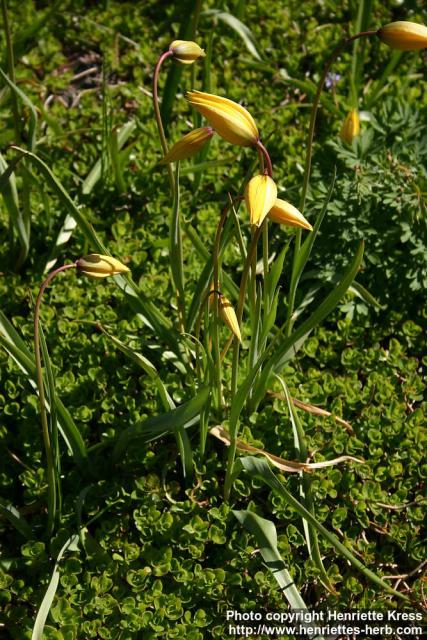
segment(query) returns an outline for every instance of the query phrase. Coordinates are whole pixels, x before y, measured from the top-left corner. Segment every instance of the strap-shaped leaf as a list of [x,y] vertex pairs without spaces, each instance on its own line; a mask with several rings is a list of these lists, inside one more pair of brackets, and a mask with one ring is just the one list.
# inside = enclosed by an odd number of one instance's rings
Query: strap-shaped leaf
[[[0,309],[0,344],[12,358],[22,371],[24,372],[33,388],[37,389],[34,357],[21,337],[7,318],[4,313]],[[76,463],[84,469],[87,469],[87,450],[83,439],[70,414],[56,394],[55,399],[58,418],[58,427]],[[48,411],[50,410],[48,402],[46,406]]]
[[25,256],[28,254],[30,240],[27,225],[21,210],[19,200],[15,177],[13,173],[14,167],[8,166],[2,154],[0,152],[0,190],[2,194],[5,206],[9,215],[10,222],[17,235]]
[[288,601],[292,609],[307,609],[306,605],[294,583],[293,579],[287,570],[277,547],[277,534],[275,524],[269,520],[262,518],[252,511],[244,510],[238,511],[233,509],[233,513],[237,519],[255,538],[259,546],[259,550],[267,567],[272,573],[284,595]]
[[[83,183],[81,189],[83,194],[87,195],[91,192],[99,180],[101,179],[103,162],[103,158],[98,158]],[[116,133],[117,138],[116,142],[118,150],[122,149],[136,128],[136,122],[132,120],[123,125]]]
[[149,418],[140,424],[129,428],[122,432],[118,438],[113,453],[113,459],[116,461],[124,454],[129,444],[135,440],[148,441],[161,437],[167,434],[174,434],[182,427],[187,428],[199,419],[200,414],[209,396],[210,390],[208,387],[204,387],[189,401],[173,410],[161,415]]
[[[314,328],[320,324],[335,308],[354,280],[360,267],[363,258],[364,244],[362,240],[352,261],[342,279],[317,308],[305,321],[300,324],[288,338],[284,338],[280,344],[279,340],[281,335],[283,338],[283,328],[281,333],[278,333],[270,344],[268,351],[273,351],[273,353],[265,365],[254,390],[254,397],[255,407],[260,402],[265,393],[270,376],[274,373],[280,373],[286,362],[294,356]],[[265,352],[261,357],[265,359]],[[275,350],[271,349],[272,345]]]
[[[88,221],[82,211],[76,205],[61,183],[54,175],[46,163],[36,155],[19,147],[12,146],[23,157],[28,158],[38,169],[70,215],[75,219],[79,228],[91,247],[103,255],[111,255],[98,236],[92,226]],[[145,323],[159,333],[172,348],[179,354],[178,337],[176,333],[172,328],[170,323],[153,303],[146,299],[144,294],[129,276],[118,275],[114,277],[115,283],[121,288],[128,298],[129,302]]]
[[19,87],[5,74],[0,67],[0,75],[4,81],[24,104],[29,110],[30,117],[29,120],[29,147],[31,151],[34,151],[36,144],[37,125],[38,119],[37,111],[33,103]]
[[247,49],[256,60],[261,61],[262,59],[256,47],[254,36],[249,28],[240,20],[230,13],[223,11],[212,9],[203,12],[202,16],[211,17],[220,20],[229,26],[237,33],[244,43]]
[[[290,299],[294,299],[298,284],[300,279],[311,253],[312,248],[316,239],[321,225],[327,210],[334,189],[336,174],[336,168],[334,168],[333,176],[322,209],[318,215],[312,231],[308,235],[295,256],[292,271],[290,287]],[[295,318],[291,318],[290,321],[293,322]]]
[[343,544],[339,541],[337,537],[322,525],[313,514],[308,511],[285,487],[274,474],[266,460],[257,458],[251,456],[249,457],[241,458],[237,461],[236,475],[242,467],[252,478],[258,478],[280,494],[290,506],[292,506],[299,515],[307,520],[334,548],[337,552],[345,558],[372,582],[387,592],[402,600],[408,601],[407,596],[395,590],[368,568]]
[[12,505],[1,498],[0,499],[0,514],[8,520],[15,528],[20,533],[27,539],[31,539],[33,534],[30,526],[28,523],[18,510]]
[[74,551],[78,551],[79,536],[75,534],[68,539],[59,552],[55,563],[51,579],[37,614],[31,638],[31,640],[42,640],[43,636],[43,631],[46,621],[48,615],[59,584],[60,574],[59,567],[62,559],[66,552]]

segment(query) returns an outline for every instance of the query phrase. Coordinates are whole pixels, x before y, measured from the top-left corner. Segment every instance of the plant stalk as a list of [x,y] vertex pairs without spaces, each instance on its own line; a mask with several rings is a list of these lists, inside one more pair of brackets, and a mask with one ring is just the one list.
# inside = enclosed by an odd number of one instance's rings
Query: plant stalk
[[273,178],[273,171],[271,159],[267,149],[266,148],[260,140],[257,141],[257,146],[258,148],[262,153],[266,161],[266,167],[265,171],[269,177]]
[[[157,126],[160,140],[164,156],[168,151],[168,147],[165,134],[162,120],[160,110],[158,94],[158,80],[160,71],[162,64],[165,60],[173,55],[173,51],[168,50],[160,56],[156,64],[153,77],[153,104]],[[175,182],[171,163],[167,163],[168,173],[171,191],[175,193]]]
[[[356,34],[341,41],[333,51],[325,66],[318,83],[315,96],[311,110],[310,121],[307,139],[306,157],[305,164],[302,189],[299,209],[302,214],[304,211],[310,178],[313,150],[314,133],[321,94],[328,74],[333,64],[347,46],[359,38],[376,35],[377,31],[364,31]],[[297,264],[297,260],[301,245],[302,230],[298,229],[296,236],[290,289],[289,293],[285,335],[289,336],[291,332],[293,323],[292,319],[298,282],[295,281],[295,276]]]
[[[251,238],[251,243],[248,250],[242,274],[236,313],[238,324],[241,325],[248,279],[253,259],[256,254],[256,249],[259,238],[262,231],[262,227],[257,227]],[[237,431],[230,429],[230,445],[228,451],[227,465],[224,486],[224,497],[226,501],[229,499],[231,488],[231,480],[237,446]],[[235,336],[233,347],[232,375],[231,386],[231,403],[237,391],[240,345],[239,340]]]
[[215,378],[218,396],[218,409],[221,414],[224,403],[221,376],[221,358],[219,344],[219,332],[218,328],[219,322],[219,298],[220,284],[219,280],[220,266],[220,243],[222,231],[230,208],[230,202],[223,208],[220,219],[217,227],[214,245],[213,260],[213,272],[214,294],[215,298],[214,311],[213,334],[213,344],[215,359]]
[[[7,4],[7,0],[1,0],[1,7],[6,40],[7,61],[8,67],[8,74],[11,81],[16,85],[16,80],[12,34],[10,26]],[[11,91],[12,108],[14,124],[16,144],[20,144],[21,139],[20,132],[19,113],[17,96],[14,91]]]
[[43,294],[46,288],[57,274],[71,268],[76,268],[76,263],[64,265],[56,269],[49,274],[41,285],[36,302],[34,314],[34,344],[36,375],[36,380],[39,396],[40,412],[44,445],[47,463],[48,501],[48,515],[47,534],[51,535],[54,529],[56,509],[56,491],[55,472],[52,448],[51,446],[45,400],[42,365],[40,347],[40,308]]

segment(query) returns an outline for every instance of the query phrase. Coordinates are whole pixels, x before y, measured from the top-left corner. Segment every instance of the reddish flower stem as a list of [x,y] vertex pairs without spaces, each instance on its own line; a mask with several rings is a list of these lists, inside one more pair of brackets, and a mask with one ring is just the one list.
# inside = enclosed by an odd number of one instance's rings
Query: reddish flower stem
[[[165,60],[173,55],[173,51],[169,50],[160,55],[156,64],[153,76],[153,104],[157,126],[164,156],[168,153],[168,147],[165,134],[160,111],[158,92],[158,80],[160,71],[162,64]],[[167,163],[170,184],[172,192],[174,192],[174,178],[172,168],[170,163]]]
[[53,454],[51,446],[47,416],[46,410],[42,366],[40,348],[40,309],[42,297],[45,290],[49,284],[57,274],[68,269],[77,267],[76,263],[61,266],[50,273],[41,286],[37,297],[34,314],[34,344],[36,375],[36,381],[39,395],[40,411],[42,426],[42,431],[47,463],[48,501],[48,518],[47,532],[50,536],[53,532],[56,507],[56,495],[55,478]]
[[271,159],[269,154],[266,148],[260,140],[257,141],[257,146],[261,151],[266,161],[267,166],[266,167],[266,172],[272,179],[273,175],[273,171]]

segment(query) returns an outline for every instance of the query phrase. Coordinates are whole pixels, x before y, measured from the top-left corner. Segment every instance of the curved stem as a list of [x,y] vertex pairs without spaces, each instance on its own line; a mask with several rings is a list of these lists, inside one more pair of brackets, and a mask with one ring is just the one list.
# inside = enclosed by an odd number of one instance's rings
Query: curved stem
[[63,265],[50,273],[42,284],[37,297],[34,314],[34,344],[36,375],[36,381],[39,395],[40,411],[42,426],[42,431],[47,463],[48,501],[48,517],[47,532],[49,536],[54,528],[54,523],[56,507],[56,492],[54,462],[50,439],[46,408],[40,347],[40,309],[42,297],[45,290],[49,284],[57,274],[71,268],[76,268],[76,264]]
[[[158,95],[158,82],[159,74],[163,61],[172,56],[173,52],[169,49],[160,56],[156,64],[153,76],[153,104],[157,126],[160,140],[164,156],[168,151],[168,147],[166,139],[162,120],[160,110]],[[167,163],[169,179],[171,190],[174,194],[174,188],[175,182],[171,164]]]
[[266,148],[260,140],[257,141],[257,146],[262,153],[266,161],[266,169],[267,175],[269,175],[272,179],[273,175],[273,171],[271,159],[267,149]]
[[311,166],[313,146],[314,133],[318,109],[320,102],[320,96],[328,74],[334,62],[346,47],[350,43],[362,37],[368,37],[377,34],[377,31],[361,32],[343,40],[336,46],[325,66],[321,77],[318,84],[312,107],[307,142],[306,160],[304,172],[303,185],[299,209],[303,214],[305,204],[309,181]]
[[[365,31],[354,35],[341,41],[333,51],[325,66],[318,83],[316,92],[311,111],[309,128],[308,132],[305,163],[302,189],[299,208],[300,212],[304,213],[305,206],[310,176],[313,151],[313,144],[315,127],[322,89],[323,89],[327,76],[333,64],[345,48],[351,43],[359,38],[372,36],[377,34],[377,31]],[[295,278],[297,260],[301,245],[302,230],[298,228],[296,236],[294,252],[290,291],[288,299],[288,304],[286,324],[286,335],[290,335],[292,327],[292,317],[294,309],[297,285]]]

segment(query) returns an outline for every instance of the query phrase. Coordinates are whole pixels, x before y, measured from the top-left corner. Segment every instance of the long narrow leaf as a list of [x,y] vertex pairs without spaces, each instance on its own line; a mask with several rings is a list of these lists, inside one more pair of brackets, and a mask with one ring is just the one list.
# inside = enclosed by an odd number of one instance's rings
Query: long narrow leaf
[[[280,373],[285,363],[291,358],[302,345],[312,330],[322,322],[335,308],[354,280],[359,269],[363,258],[364,244],[362,241],[352,261],[340,282],[309,317],[296,328],[290,337],[284,339],[281,344],[277,344],[279,340],[279,335],[275,335],[275,349],[265,366],[254,391],[255,405],[259,403],[264,395],[270,376],[274,373]],[[261,358],[265,359],[265,354],[262,354]]]
[[339,541],[337,537],[323,526],[285,487],[278,479],[272,471],[266,460],[259,459],[254,457],[240,458],[236,464],[241,466],[252,478],[258,478],[280,494],[290,506],[292,506],[299,515],[307,520],[333,547],[338,553],[344,557],[364,575],[369,580],[387,592],[402,600],[408,601],[408,598],[400,592],[396,591],[369,569],[343,544]]
[[277,547],[277,535],[276,528],[272,522],[259,516],[254,512],[246,510],[237,511],[233,510],[234,515],[240,523],[243,526],[254,536],[259,546],[259,550],[267,567],[272,573],[285,597],[288,601],[292,609],[307,609],[306,605],[295,585],[294,581],[285,566]]
[[130,427],[121,433],[116,443],[113,453],[113,459],[116,461],[123,456],[130,443],[136,440],[148,441],[162,436],[168,433],[176,433],[179,428],[183,427],[187,428],[197,420],[209,396],[210,389],[205,386],[197,395],[187,402],[177,408],[159,416],[149,418],[137,426]]
[[[0,344],[12,358],[19,367],[25,374],[29,382],[33,389],[37,390],[35,364],[33,355],[30,351],[21,337],[7,318],[4,313],[0,310]],[[83,469],[87,469],[87,450],[81,435],[70,414],[63,404],[60,399],[56,396],[56,408],[58,415],[58,425],[61,433],[67,445],[77,464]],[[48,402],[46,407],[49,412],[50,410]]]
[[46,376],[45,374],[46,383],[47,397],[50,408],[49,417],[50,445],[52,449],[52,455],[54,462],[55,485],[54,502],[55,507],[52,516],[52,521],[56,521],[56,510],[61,513],[62,502],[61,481],[60,448],[59,450],[58,431],[57,408],[56,397],[55,380],[54,373],[44,333],[40,325],[40,340],[41,350]]
[[[102,173],[102,160],[100,157],[95,163],[83,183],[81,189],[83,194],[87,195],[91,192],[101,177]],[[117,133],[117,146],[119,150],[122,149],[136,128],[136,122],[132,120],[124,124]]]
[[155,383],[164,408],[167,411],[176,407],[174,402],[164,385],[158,373],[156,368],[147,358],[124,343],[116,337],[111,334],[101,325],[99,325],[100,330],[127,356],[143,369]]
[[[113,278],[128,298],[130,304],[139,314],[143,322],[158,332],[179,355],[177,335],[171,327],[170,323],[163,315],[156,306],[146,299],[143,293],[130,277],[120,275]],[[51,187],[58,197],[61,203],[68,212],[76,221],[80,230],[90,245],[100,253],[106,255],[110,254],[80,209],[78,208],[60,182],[54,175],[48,166],[38,156],[14,145],[12,148],[35,164],[46,180],[47,184]]]
[[[267,567],[272,574],[279,585],[281,591],[289,603],[291,609],[299,612],[308,610],[306,605],[296,586],[292,577],[286,568],[282,558],[277,547],[277,532],[274,523],[269,520],[262,518],[251,511],[239,511],[233,510],[233,513],[238,520],[255,538],[259,546],[259,550],[264,561]],[[313,623],[304,621],[304,619],[300,619],[298,623],[301,628],[307,629],[304,637],[311,639],[324,640],[323,636],[317,635],[313,635],[308,629],[313,627]]]
[[349,288],[349,290],[359,297],[365,302],[375,308],[380,310],[385,308],[385,306],[380,304],[377,300],[365,287],[355,280],[354,280],[352,284]]
[[310,256],[312,248],[316,239],[323,220],[333,192],[336,176],[336,168],[334,168],[334,172],[322,209],[318,215],[315,224],[311,233],[310,232],[301,247],[296,259],[295,269],[293,269],[291,284],[292,289],[296,288],[300,279],[307,262]]
[[251,31],[246,25],[233,15],[227,12],[213,9],[202,12],[202,16],[212,17],[216,20],[220,20],[233,29],[243,41],[247,49],[256,60],[261,61],[262,59],[256,47],[254,36]]
[[25,257],[28,253],[30,240],[27,226],[21,211],[15,177],[13,173],[14,166],[11,171],[8,171],[9,168],[2,154],[0,152],[0,178],[4,178],[1,184],[0,190],[2,194],[4,203],[8,213],[11,225],[17,235]]
[[30,117],[29,120],[29,150],[34,151],[36,144],[37,125],[38,119],[37,111],[33,103],[19,87],[5,74],[0,67],[0,75],[4,81],[24,104],[29,110]]
[[75,552],[79,550],[78,541],[79,543],[79,538],[77,534],[74,534],[68,539],[59,552],[55,563],[51,579],[39,609],[37,615],[32,633],[31,640],[43,640],[43,632],[46,621],[48,615],[59,584],[60,574],[60,564],[63,557],[67,552]]
[[0,499],[0,514],[8,520],[14,526],[17,531],[27,539],[31,539],[33,536],[31,528],[29,524],[21,514],[18,509],[1,498]]
[[[330,581],[325,569],[322,559],[319,546],[317,531],[306,519],[303,519],[303,523],[306,540],[310,556],[319,572],[320,580],[329,591],[336,593]],[[277,377],[283,388],[285,395],[294,435],[294,439],[296,447],[300,460],[306,460],[308,453],[305,434],[292,400],[287,386],[284,380],[279,376]],[[300,493],[304,506],[315,516],[311,485],[311,478],[302,472],[301,476]]]
[[179,172],[179,161],[176,165],[174,187],[175,185],[173,204],[171,215],[169,242],[170,268],[171,268],[172,282],[177,293],[180,312],[184,319],[185,311],[185,307],[184,303],[185,295],[185,289],[183,265],[183,258],[182,239],[180,217],[180,195]]
[[[165,411],[174,410],[176,406],[163,383],[154,365],[144,356],[125,344],[117,338],[108,333],[101,325],[100,330],[126,355],[142,368],[146,372],[156,385],[157,389]],[[184,427],[179,427],[175,435],[180,452],[183,468],[183,476],[188,478],[191,474],[193,463],[193,458],[191,445]]]

